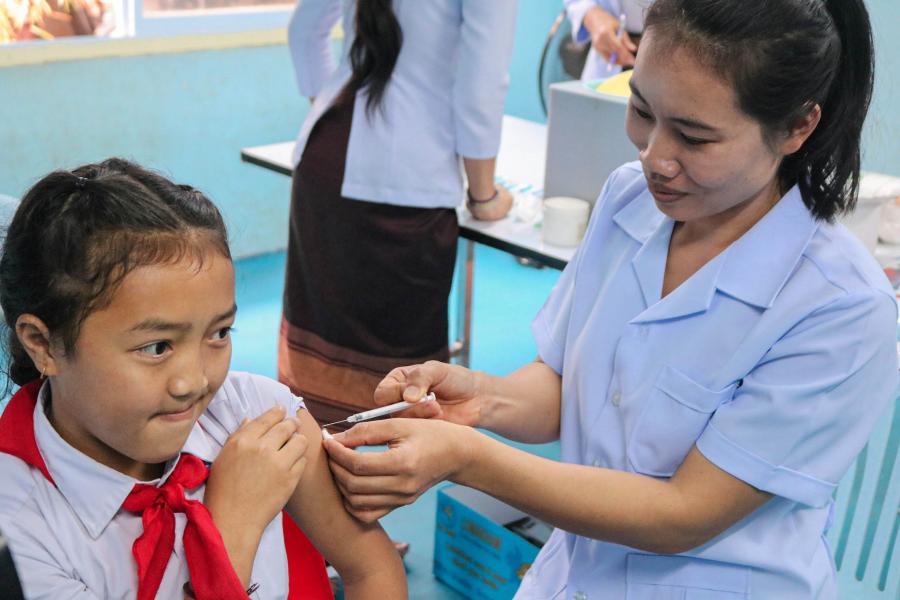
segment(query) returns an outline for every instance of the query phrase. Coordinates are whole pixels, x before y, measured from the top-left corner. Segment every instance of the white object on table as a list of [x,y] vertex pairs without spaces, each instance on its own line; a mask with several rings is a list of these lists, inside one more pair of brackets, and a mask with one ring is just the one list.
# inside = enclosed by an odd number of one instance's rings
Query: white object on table
[[543,206],[543,241],[549,244],[567,247],[577,246],[584,234],[590,213],[590,205],[587,201],[576,198],[566,197],[553,197],[545,200]]

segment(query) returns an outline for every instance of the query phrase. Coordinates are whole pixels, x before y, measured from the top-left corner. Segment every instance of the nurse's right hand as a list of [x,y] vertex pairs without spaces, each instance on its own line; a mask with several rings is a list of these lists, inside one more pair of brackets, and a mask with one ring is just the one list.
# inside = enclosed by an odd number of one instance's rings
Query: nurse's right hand
[[434,392],[437,402],[429,402],[396,414],[397,417],[416,418],[431,418],[440,419],[467,426],[478,426],[484,404],[483,388],[485,379],[483,375],[460,366],[434,361],[429,361],[423,364],[397,368],[391,371],[376,388],[374,395],[374,403],[380,407],[401,401],[416,402],[429,392]]

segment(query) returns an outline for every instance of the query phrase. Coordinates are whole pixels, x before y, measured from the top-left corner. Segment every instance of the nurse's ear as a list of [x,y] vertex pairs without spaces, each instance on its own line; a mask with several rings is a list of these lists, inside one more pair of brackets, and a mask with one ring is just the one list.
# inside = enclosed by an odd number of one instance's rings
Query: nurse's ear
[[25,313],[19,316],[16,322],[15,329],[17,338],[41,375],[47,377],[57,375],[59,371],[58,360],[54,351],[54,346],[50,332],[45,323],[39,318],[34,315]]
[[805,114],[791,124],[789,129],[786,134],[782,137],[778,146],[779,153],[783,156],[787,156],[795,153],[801,149],[803,145],[815,130],[821,120],[822,112],[819,104],[814,104]]

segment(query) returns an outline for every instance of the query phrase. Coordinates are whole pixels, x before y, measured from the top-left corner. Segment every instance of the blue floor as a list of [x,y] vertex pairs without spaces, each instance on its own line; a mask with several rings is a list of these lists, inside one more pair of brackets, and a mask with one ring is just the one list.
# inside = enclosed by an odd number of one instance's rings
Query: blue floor
[[[528,325],[559,277],[559,272],[551,269],[538,270],[520,266],[510,255],[482,246],[476,246],[471,367],[495,374],[505,374],[534,359],[536,350]],[[235,328],[233,368],[276,377],[277,338],[280,317],[285,261],[285,254],[279,253],[245,259],[236,262],[238,315]],[[411,542],[411,549],[406,558],[411,598],[415,600],[463,600],[461,596],[434,579],[432,575],[436,492],[432,489],[413,505],[396,511],[385,518],[382,523],[392,538]],[[558,444],[522,447],[547,457],[558,458]]]

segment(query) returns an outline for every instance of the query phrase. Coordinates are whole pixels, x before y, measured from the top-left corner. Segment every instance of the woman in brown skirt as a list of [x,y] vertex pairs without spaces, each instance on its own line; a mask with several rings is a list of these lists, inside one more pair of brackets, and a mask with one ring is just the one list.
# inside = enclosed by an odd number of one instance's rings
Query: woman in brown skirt
[[[448,300],[455,261],[458,232],[456,208],[465,196],[475,218],[502,219],[512,203],[508,191],[494,185],[494,159],[497,153],[515,20],[515,0],[392,0],[302,0],[289,27],[289,40],[301,93],[316,98],[296,145],[284,307],[279,344],[279,379],[303,396],[319,422],[336,421],[371,407],[373,390],[388,371],[401,365],[448,359]],[[331,28],[341,19],[346,33],[341,62],[336,68],[329,64]],[[463,170],[469,189],[463,187]]]

